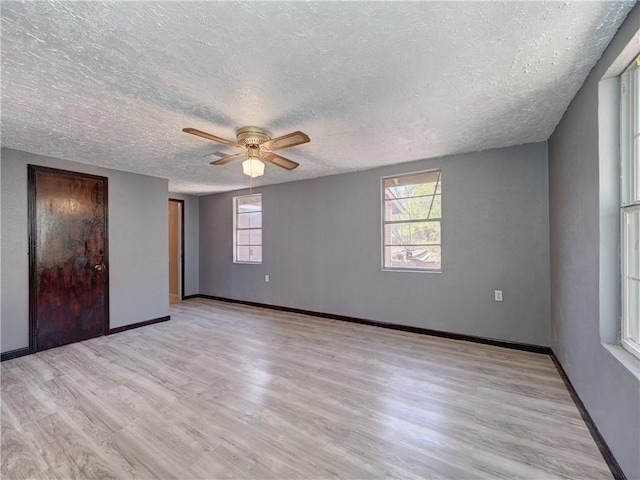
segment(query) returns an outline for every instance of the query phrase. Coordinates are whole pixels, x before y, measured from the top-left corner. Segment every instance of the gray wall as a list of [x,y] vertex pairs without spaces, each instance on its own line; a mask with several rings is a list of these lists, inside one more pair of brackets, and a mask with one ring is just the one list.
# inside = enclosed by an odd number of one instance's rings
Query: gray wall
[[199,197],[195,196],[173,193],[169,193],[167,198],[184,200],[184,234],[185,238],[184,253],[184,275],[185,279],[184,292],[185,296],[192,295],[196,295],[200,293],[199,286]]
[[[547,155],[545,142],[411,163],[366,171],[263,187],[253,190],[263,194],[263,265],[232,264],[232,197],[246,191],[200,197],[200,292],[204,294],[363,318],[380,321],[545,346],[549,345],[549,289]],[[422,273],[381,271],[381,176],[406,173],[436,167],[442,168],[443,188],[443,273]],[[504,303],[494,302],[494,289],[504,289]],[[270,274],[271,283],[264,283],[264,274]]]
[[1,149],[1,261],[2,265],[0,321],[2,352],[28,347],[28,235],[27,212],[27,163],[105,176],[109,178],[109,260],[110,324],[111,328],[169,315],[168,288],[168,266],[167,180],[100,168],[78,163],[7,149]]
[[[611,175],[611,162],[618,162],[615,145],[617,138],[612,141],[604,124],[599,130],[599,81],[640,27],[640,6],[636,6],[576,96],[548,142],[549,154],[551,288],[551,341],[553,349],[604,438],[629,479],[640,479],[640,383],[639,379],[640,363],[618,347],[606,346],[601,341],[612,341],[612,322],[619,330],[619,276],[616,272],[617,254],[610,251],[610,238],[617,228],[617,213],[610,214],[611,196],[617,195],[616,175]],[[615,86],[608,81],[600,87],[603,103],[615,92]],[[603,121],[617,122],[617,114],[605,110],[601,112]]]

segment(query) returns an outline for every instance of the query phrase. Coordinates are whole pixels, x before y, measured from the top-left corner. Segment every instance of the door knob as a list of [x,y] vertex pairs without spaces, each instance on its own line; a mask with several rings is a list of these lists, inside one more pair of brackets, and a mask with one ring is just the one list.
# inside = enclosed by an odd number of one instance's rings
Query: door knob
[[97,271],[102,271],[106,266],[107,265],[101,264],[97,264],[92,268]]

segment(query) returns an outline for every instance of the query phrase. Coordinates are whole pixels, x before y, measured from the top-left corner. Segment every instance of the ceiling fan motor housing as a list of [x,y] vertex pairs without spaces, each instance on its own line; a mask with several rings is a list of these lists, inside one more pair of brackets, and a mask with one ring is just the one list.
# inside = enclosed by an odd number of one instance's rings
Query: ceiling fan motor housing
[[246,147],[251,146],[258,146],[265,142],[269,141],[271,138],[269,132],[263,129],[256,127],[249,126],[247,127],[243,127],[237,130],[236,136],[238,144],[242,145]]

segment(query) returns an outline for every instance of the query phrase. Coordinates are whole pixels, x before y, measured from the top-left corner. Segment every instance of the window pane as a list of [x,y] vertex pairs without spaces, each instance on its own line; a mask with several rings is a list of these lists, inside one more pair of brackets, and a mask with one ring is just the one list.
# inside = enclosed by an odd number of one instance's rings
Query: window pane
[[258,213],[250,213],[248,214],[249,218],[249,224],[250,228],[261,228],[262,226],[262,216],[261,212],[256,212]]
[[431,183],[424,183],[420,185],[409,185],[397,187],[392,187],[385,189],[384,198],[388,199],[401,198],[418,197],[422,195],[433,195],[435,191],[436,186],[435,182]]
[[427,195],[432,195],[435,190],[435,182],[431,183],[416,185],[399,186],[391,187],[385,189],[385,199],[406,198]]
[[[434,198],[433,196],[429,196],[425,197],[421,197],[402,199],[385,200],[385,221],[414,220],[425,219],[429,218],[430,209]],[[435,217],[431,216],[431,218],[439,218]]]
[[635,126],[635,134],[640,133],[640,68],[636,68],[635,73],[635,101],[636,99],[635,108],[635,119],[636,117]]
[[236,261],[241,262],[262,262],[262,246],[237,246],[237,256]]
[[432,171],[420,172],[396,177],[384,178],[384,184],[385,188],[408,186],[416,185],[426,183],[435,183],[438,177],[439,172],[437,169]]
[[636,343],[640,345],[640,281],[635,279],[629,279],[627,289],[628,287],[628,309],[627,313],[628,337]]
[[441,270],[441,253],[440,246],[417,246],[413,247],[393,246],[389,246],[385,248],[385,268],[427,269],[432,270]]
[[247,213],[237,214],[237,228],[249,228],[250,226],[250,215],[252,215]]
[[640,276],[640,253],[639,249],[640,235],[640,210],[635,209],[627,212],[625,214],[627,229],[624,241],[625,249],[625,255],[627,266],[625,270],[626,274],[639,278]]
[[250,234],[251,230],[238,230],[237,233],[237,245],[249,245],[250,243]]
[[248,262],[250,259],[250,247],[248,246],[238,246],[237,249],[237,259],[235,259],[239,262]]
[[396,224],[386,224],[384,228],[385,232],[385,245],[413,245],[436,244],[440,243],[440,221],[430,221],[428,222],[402,223]]
[[238,214],[237,219],[237,228],[241,229],[244,228],[262,228],[262,215],[260,211],[255,213],[246,213]]
[[245,230],[237,230],[237,245],[247,246],[252,245],[262,245],[262,233],[261,229],[249,229]]
[[253,262],[261,262],[262,260],[262,247],[260,246],[252,246],[250,249],[250,261]]
[[244,213],[260,211],[261,209],[261,194],[256,194],[258,195],[254,195],[239,197],[237,199],[237,209],[238,213]]
[[441,209],[441,195],[437,195],[433,197],[434,200],[431,208],[429,219],[441,218],[442,214]]
[[434,193],[439,174],[439,171],[431,171],[429,172],[424,172],[398,177],[384,179],[385,199],[403,198],[424,195],[431,195]]
[[249,230],[250,234],[250,244],[253,245],[261,245],[262,243],[262,233],[261,229],[252,229],[254,230]]

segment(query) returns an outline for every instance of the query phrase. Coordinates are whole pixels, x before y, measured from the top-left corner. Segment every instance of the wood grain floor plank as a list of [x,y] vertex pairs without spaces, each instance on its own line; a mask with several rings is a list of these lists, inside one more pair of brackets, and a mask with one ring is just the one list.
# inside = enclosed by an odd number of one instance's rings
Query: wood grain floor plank
[[[130,427],[126,427],[109,438],[101,448],[108,449],[111,455],[118,457],[126,462],[128,472],[131,477],[138,478],[179,479],[185,472],[185,467],[180,464],[172,466],[171,461],[154,452],[152,446],[147,442],[145,438],[140,436]],[[118,460],[119,465],[123,465],[122,460]],[[129,476],[123,477],[121,478],[129,478]],[[110,456],[105,455],[107,459]]]
[[20,479],[39,478],[48,468],[46,463],[39,454],[31,441],[26,437],[22,431],[11,422],[8,413],[3,410],[0,415],[2,415],[0,452],[2,452],[2,461],[0,469],[0,473],[3,477],[9,472],[13,472],[13,478]]
[[124,427],[125,422],[119,412],[115,412],[106,406],[100,397],[85,390],[82,385],[64,375],[42,383],[39,388],[57,405],[56,411],[66,414],[78,428],[90,437],[100,442],[114,432]]
[[106,462],[99,453],[99,447],[90,439],[79,431],[62,414],[54,413],[46,417],[33,421],[27,434],[35,445],[40,455],[46,462],[51,472],[59,478],[78,479],[96,478],[105,479],[112,479],[121,478],[122,473]]
[[607,479],[610,473],[549,356],[289,313],[200,299],[171,304],[172,320],[3,362],[0,372],[2,387],[2,478],[138,478],[267,479],[381,478],[424,479],[566,478]]
[[32,384],[25,380],[15,369],[2,371],[1,382],[1,392],[3,405],[12,412],[13,416],[17,419],[19,424],[22,425],[47,416],[53,413],[50,402],[34,393]]

